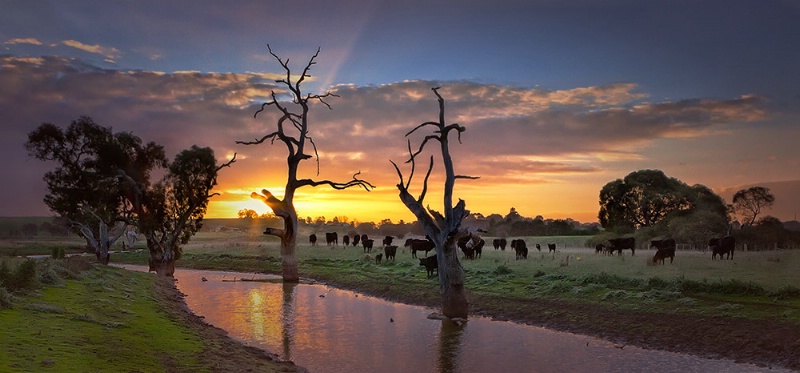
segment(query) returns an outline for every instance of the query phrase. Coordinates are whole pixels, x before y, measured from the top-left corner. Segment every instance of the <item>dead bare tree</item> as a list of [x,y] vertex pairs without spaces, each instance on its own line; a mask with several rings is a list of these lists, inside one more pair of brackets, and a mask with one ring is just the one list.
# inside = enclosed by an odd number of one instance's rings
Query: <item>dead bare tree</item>
[[[275,108],[280,116],[277,122],[277,130],[253,141],[236,141],[237,144],[250,145],[262,144],[268,141],[271,145],[277,141],[285,145],[288,153],[287,162],[288,170],[283,199],[279,199],[266,189],[260,193],[252,192],[251,197],[261,200],[270,207],[275,214],[283,219],[283,229],[267,228],[264,233],[279,237],[281,241],[282,275],[284,282],[299,282],[299,277],[296,256],[298,222],[296,210],[293,203],[296,190],[307,185],[313,187],[324,185],[340,190],[352,187],[363,187],[367,192],[375,187],[369,182],[359,179],[360,171],[354,174],[352,180],[342,183],[325,180],[298,179],[297,174],[301,161],[317,157],[317,175],[319,175],[319,160],[316,146],[309,134],[309,103],[316,100],[331,109],[325,98],[338,96],[330,92],[321,95],[313,94],[304,94],[301,89],[301,85],[307,77],[310,77],[309,72],[320,52],[320,49],[312,56],[300,75],[293,81],[288,61],[277,56],[268,45],[269,54],[279,62],[287,77],[275,81],[286,87],[292,93],[292,100],[288,102],[279,102],[275,91],[271,91],[271,100],[263,104],[260,110],[255,113],[254,118],[269,107]],[[315,155],[308,154],[306,147],[309,143]],[[294,111],[290,110],[289,105],[294,105]]]
[[[435,243],[437,256],[440,291],[442,298],[442,314],[450,318],[467,318],[468,310],[468,302],[464,285],[465,279],[463,268],[459,262],[457,244],[458,239],[472,233],[460,227],[462,222],[469,214],[464,200],[460,199],[457,204],[453,206],[453,190],[456,179],[478,179],[475,177],[455,174],[453,163],[450,153],[448,135],[455,130],[460,144],[461,134],[467,128],[455,123],[446,126],[444,100],[438,91],[441,87],[431,88],[438,99],[439,107],[439,122],[431,121],[422,123],[407,133],[406,138],[418,130],[433,126],[433,134],[426,135],[416,151],[412,151],[411,141],[408,140],[409,159],[405,162],[411,164],[411,170],[406,183],[396,162],[391,161],[401,181],[397,185],[401,201],[414,214],[428,236]],[[439,142],[445,173],[443,200],[444,215],[423,205],[428,188],[428,181],[433,168],[434,156],[430,156],[430,163],[422,184],[422,190],[417,199],[410,194],[409,189],[415,171],[417,158],[431,141]]]

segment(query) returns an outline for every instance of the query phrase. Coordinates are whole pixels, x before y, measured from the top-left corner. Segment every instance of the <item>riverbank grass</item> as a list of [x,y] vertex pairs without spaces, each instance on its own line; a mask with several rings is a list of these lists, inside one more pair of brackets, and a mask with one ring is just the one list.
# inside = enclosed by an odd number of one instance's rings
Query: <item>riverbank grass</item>
[[187,328],[169,319],[153,299],[154,277],[146,274],[125,272],[120,269],[97,266],[79,280],[68,281],[62,286],[49,287],[16,298],[12,309],[0,310],[0,347],[0,366],[4,371],[17,372],[46,371],[67,372],[199,371],[207,371],[198,359],[202,351],[202,342]]

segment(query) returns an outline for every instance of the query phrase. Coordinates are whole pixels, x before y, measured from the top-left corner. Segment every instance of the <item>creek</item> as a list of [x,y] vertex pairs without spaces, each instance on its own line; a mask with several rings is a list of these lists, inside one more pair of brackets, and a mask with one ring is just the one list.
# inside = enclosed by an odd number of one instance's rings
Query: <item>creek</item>
[[[395,303],[353,292],[318,284],[284,284],[275,276],[242,273],[178,269],[175,274],[178,289],[185,294],[188,307],[207,322],[228,332],[231,337],[274,354],[283,360],[290,360],[314,373],[359,372],[494,372],[763,372],[792,372],[736,363],[730,360],[708,359],[691,355],[623,346],[594,337],[554,331],[544,328],[472,316],[464,326],[458,326],[451,322],[427,318],[435,309]],[[135,270],[147,270],[139,266],[123,266]]]

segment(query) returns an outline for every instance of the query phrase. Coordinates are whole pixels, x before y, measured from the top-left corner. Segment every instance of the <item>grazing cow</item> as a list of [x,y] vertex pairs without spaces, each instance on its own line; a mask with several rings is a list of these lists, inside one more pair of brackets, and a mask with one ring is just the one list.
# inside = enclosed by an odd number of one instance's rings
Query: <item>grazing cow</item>
[[363,242],[363,241],[368,239],[369,237],[368,238],[367,234],[362,234],[360,237],[361,241]]
[[504,251],[506,249],[507,241],[505,238],[501,238],[500,241],[500,245],[501,251]]
[[368,253],[371,252],[372,249],[374,244],[374,240],[372,239],[362,239],[361,241],[364,251],[364,252]]
[[433,277],[433,272],[436,271],[438,275],[438,256],[434,255],[429,257],[419,258],[420,266],[424,266],[426,269],[428,278]]
[[635,237],[631,237],[627,238],[621,238],[609,239],[610,245],[609,251],[612,256],[614,251],[617,251],[619,255],[622,255],[622,250],[630,249],[632,251],[632,255],[635,255]]
[[601,244],[597,244],[595,248],[595,254],[600,253],[605,251],[605,245]]
[[471,260],[475,258],[475,254],[474,245],[472,238],[472,236],[466,236],[461,238],[457,241],[457,245],[463,253],[465,259],[469,259]]
[[481,239],[479,239],[478,243],[473,246],[474,252],[476,258],[481,258],[482,254],[482,250],[485,245],[485,240]]
[[[380,264],[381,263],[382,257],[383,254],[379,253],[377,254],[376,255],[375,260],[376,264]],[[388,258],[387,259],[388,261]]]
[[716,259],[716,256],[719,255],[720,259],[723,259],[723,255],[727,254],[727,259],[732,260],[734,255],[735,245],[735,238],[731,236],[726,236],[721,239],[717,238],[712,238],[709,242],[708,246],[712,251],[712,260]]
[[352,244],[354,247],[358,245],[360,241],[360,236],[357,234],[356,233],[353,237]]
[[409,247],[412,254],[412,258],[417,258],[416,251],[424,251],[427,258],[427,253],[435,248],[434,243],[427,239],[415,239],[411,238],[406,240],[404,247]]
[[316,234],[311,234],[309,237],[309,241],[313,247],[314,246],[315,246],[317,241],[317,237]]
[[674,259],[676,247],[675,239],[671,239],[659,240],[651,240],[650,248],[655,247],[657,251],[653,259],[653,263],[661,262],[661,264],[665,264],[665,259],[670,257],[670,263],[672,264]]
[[498,250],[500,246],[500,239],[493,239],[493,246],[495,250]]
[[343,246],[347,247],[350,243],[350,236],[346,234],[344,236],[343,234],[342,240]]
[[384,253],[387,261],[390,260],[394,261],[395,259],[396,253],[398,246],[394,245],[388,245],[384,246]]
[[547,252],[555,252],[556,250],[556,244],[547,243],[549,251]]
[[335,245],[333,246],[338,246],[338,234],[335,232],[329,232],[327,233],[326,234],[326,241],[328,246]]
[[383,240],[383,245],[386,246],[391,245],[393,241],[394,237],[392,236],[385,236]]
[[511,240],[511,248],[515,250],[516,256],[516,260],[523,259],[527,259],[528,251],[528,249],[524,240],[522,239]]

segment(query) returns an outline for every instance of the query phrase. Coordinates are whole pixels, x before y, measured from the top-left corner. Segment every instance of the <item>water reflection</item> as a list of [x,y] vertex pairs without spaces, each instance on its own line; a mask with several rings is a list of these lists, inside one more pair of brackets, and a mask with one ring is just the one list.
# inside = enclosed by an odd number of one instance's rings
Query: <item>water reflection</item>
[[[766,369],[725,360],[703,359],[688,355],[642,349],[631,346],[620,349],[609,342],[586,336],[557,332],[547,329],[474,317],[464,326],[426,318],[435,310],[387,302],[376,298],[320,285],[284,284],[278,280],[273,282],[236,281],[244,274],[183,270],[175,273],[179,288],[186,296],[187,306],[210,323],[225,330],[233,337],[298,364],[316,373],[339,372],[543,372],[760,372]],[[250,279],[268,279],[268,276],[246,277]],[[791,372],[771,368],[770,372]]]
[[448,320],[442,320],[438,338],[439,342],[438,372],[444,373],[459,372],[458,365],[458,358],[462,344],[461,339],[463,329],[467,326],[460,325]]

